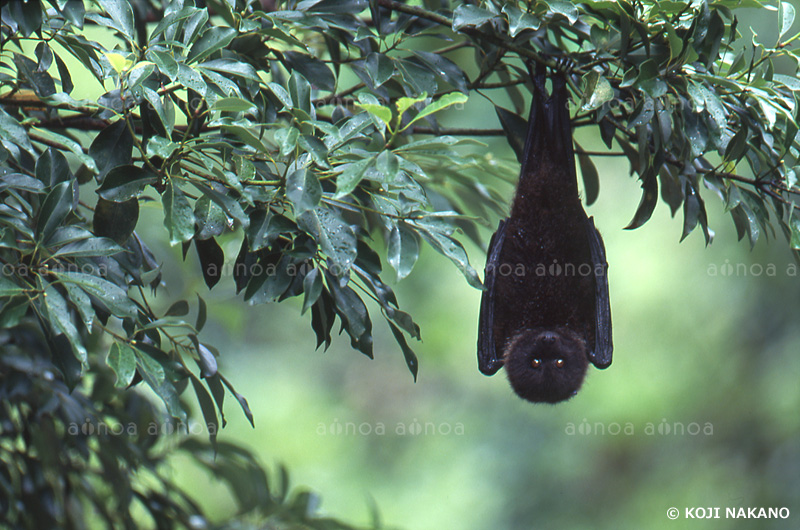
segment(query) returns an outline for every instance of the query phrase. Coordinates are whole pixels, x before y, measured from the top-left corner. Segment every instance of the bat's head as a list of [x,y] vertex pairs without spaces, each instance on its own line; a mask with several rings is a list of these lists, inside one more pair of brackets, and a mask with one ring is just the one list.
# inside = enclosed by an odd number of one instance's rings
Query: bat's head
[[582,383],[587,370],[588,362],[586,341],[573,331],[563,327],[553,330],[532,329],[523,331],[513,338],[506,349],[504,364],[507,375],[513,389],[520,397],[533,402],[556,403],[570,398],[576,394]]

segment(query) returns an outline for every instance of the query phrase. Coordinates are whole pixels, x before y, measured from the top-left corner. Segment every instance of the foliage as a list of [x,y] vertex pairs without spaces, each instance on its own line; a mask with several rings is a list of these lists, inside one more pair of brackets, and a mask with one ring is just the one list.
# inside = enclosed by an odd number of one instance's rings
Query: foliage
[[[798,191],[797,36],[789,36],[795,9],[787,2],[777,3],[778,37],[744,39],[734,9],[764,6],[756,0],[569,3],[564,1],[452,3],[431,0],[418,7],[388,0],[302,1],[209,0],[207,9],[187,1],[43,0],[3,5],[0,50],[0,244],[3,345],[2,383],[10,400],[3,412],[4,488],[18,492],[28,465],[51,466],[37,485],[50,492],[44,514],[61,523],[81,520],[77,503],[93,504],[110,519],[129,521],[127,498],[138,496],[156,519],[177,514],[186,525],[199,508],[189,500],[150,503],[162,493],[137,486],[114,465],[159,470],[151,440],[132,436],[102,442],[64,437],[70,423],[100,416],[121,424],[131,421],[127,407],[146,407],[129,388],[143,382],[160,397],[173,420],[187,421],[182,395],[190,383],[212,443],[227,460],[209,466],[219,472],[241,454],[216,442],[227,392],[253,421],[247,402],[217,369],[218,351],[200,338],[209,311],[201,296],[194,305],[180,299],[161,312],[150,302],[162,283],[159,259],[136,231],[140,202],[161,203],[167,240],[187,253],[193,245],[209,289],[230,276],[246,302],[258,304],[301,297],[319,346],[329,347],[337,318],[353,348],[371,357],[373,320],[376,312],[386,321],[414,378],[419,365],[408,338],[420,339],[420,330],[385,281],[384,260],[401,280],[413,270],[423,241],[453,262],[472,286],[481,287],[458,234],[482,243],[478,228],[504,212],[505,198],[492,189],[498,176],[512,179],[514,172],[491,156],[469,152],[472,137],[506,135],[518,151],[524,125],[525,60],[566,71],[577,102],[574,127],[597,127],[611,153],[578,152],[587,203],[599,196],[599,179],[591,155],[623,155],[643,184],[642,200],[628,228],[640,227],[649,219],[660,195],[674,214],[683,209],[683,238],[699,224],[707,241],[711,238],[701,191],[704,187],[720,195],[740,234],[752,243],[778,226],[798,254],[800,222],[793,199]],[[461,108],[476,91],[494,103],[502,129],[444,128],[437,123],[441,112]],[[89,465],[101,477],[123,475],[117,491],[123,511],[104,507],[95,483],[84,477]],[[76,83],[88,78],[111,90],[94,99],[74,99]],[[73,447],[78,462],[42,461],[43,447]],[[97,43],[87,38],[88,26],[109,27],[109,38]],[[231,239],[241,240],[239,254],[226,257],[223,248]],[[507,94],[515,111],[496,105]],[[112,389],[105,366],[116,375]]]

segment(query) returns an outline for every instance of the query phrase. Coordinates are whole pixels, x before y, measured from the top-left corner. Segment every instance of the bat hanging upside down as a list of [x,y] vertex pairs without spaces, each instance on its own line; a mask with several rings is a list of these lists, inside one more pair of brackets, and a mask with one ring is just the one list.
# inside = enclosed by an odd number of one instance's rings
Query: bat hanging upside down
[[612,338],[605,251],[601,236],[582,207],[578,192],[566,82],[562,72],[551,76],[552,94],[546,101],[545,72],[540,68],[533,77],[534,88],[520,177],[510,216],[501,222],[489,245],[480,313],[478,348],[479,370],[486,375],[492,375],[504,366],[512,387],[519,396],[529,401],[554,403],[571,398],[580,389],[590,361],[598,368],[607,368],[612,362]]

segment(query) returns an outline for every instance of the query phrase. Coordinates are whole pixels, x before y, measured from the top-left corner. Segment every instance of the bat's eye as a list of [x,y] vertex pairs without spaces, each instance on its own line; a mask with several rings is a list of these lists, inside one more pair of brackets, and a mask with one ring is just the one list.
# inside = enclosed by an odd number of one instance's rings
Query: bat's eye
[[531,363],[531,366],[534,368],[539,368],[541,364],[541,360],[537,358],[534,358]]
[[557,359],[555,363],[557,368],[561,368],[564,367],[565,363],[565,361],[564,360],[559,358],[560,359]]

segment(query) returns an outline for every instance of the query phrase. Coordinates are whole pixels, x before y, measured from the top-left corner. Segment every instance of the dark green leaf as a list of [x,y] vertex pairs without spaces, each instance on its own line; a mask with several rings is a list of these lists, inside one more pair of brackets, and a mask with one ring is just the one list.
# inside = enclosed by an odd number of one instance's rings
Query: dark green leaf
[[186,196],[180,188],[176,186],[173,179],[169,179],[162,197],[162,201],[164,209],[164,225],[168,229],[170,236],[170,244],[173,245],[191,240],[194,235],[194,231],[195,219],[193,210]]
[[286,66],[291,73],[295,71],[302,75],[310,84],[326,91],[333,91],[335,88],[336,80],[333,74],[326,64],[312,56],[292,51],[288,51],[283,53],[287,63]]
[[132,199],[122,202],[113,202],[100,197],[95,207],[93,218],[93,230],[95,235],[102,237],[106,237],[111,239],[120,245],[124,244],[132,234],[136,227],[138,221],[139,209],[138,199]]
[[164,316],[184,316],[188,314],[189,310],[189,305],[187,301],[183,300],[179,300],[172,304],[165,313]]
[[130,42],[134,42],[135,38],[134,25],[134,18],[132,8],[130,2],[121,2],[117,0],[97,0],[105,12],[110,16],[112,21],[111,27],[121,32]]
[[198,359],[198,363],[201,369],[201,377],[206,378],[212,377],[217,374],[218,368],[216,359],[213,353],[206,346],[199,342],[197,346]]
[[388,246],[388,260],[390,264],[396,271],[398,280],[405,278],[412,270],[419,256],[419,237],[402,222],[400,222],[393,227],[389,237]]
[[9,173],[0,177],[0,186],[3,190],[6,187],[12,188],[23,191],[27,191],[37,193],[42,191],[45,186],[42,181],[20,173]]
[[375,157],[369,157],[356,162],[348,163],[338,167],[337,170],[342,170],[336,179],[337,189],[335,197],[340,198],[344,197],[352,193],[365,175],[367,170],[375,161]]
[[213,400],[206,389],[198,379],[193,376],[191,382],[197,397],[209,435],[210,443],[216,448],[216,440],[219,427]]
[[378,88],[391,78],[394,72],[394,64],[390,58],[383,54],[373,52],[368,55],[365,62],[366,70],[375,87]]
[[499,106],[495,106],[495,110],[508,141],[516,155],[518,162],[522,164],[524,157],[524,138],[526,137],[527,123],[525,119]]
[[221,207],[225,212],[229,216],[237,222],[241,227],[246,228],[249,226],[249,219],[242,208],[238,201],[223,192],[218,191],[210,186],[203,185],[193,180],[191,183],[200,191],[211,200]]
[[236,392],[234,388],[228,380],[221,376],[222,381],[238,401],[241,407],[252,427],[254,427],[253,415],[249,407],[247,400],[240,394]]
[[48,187],[54,186],[58,183],[71,180],[72,177],[66,157],[59,151],[49,147],[36,162],[36,177]]
[[0,108],[0,138],[8,140],[25,150],[31,155],[38,156],[32,147],[27,131],[17,121]]
[[625,229],[634,229],[640,227],[650,218],[655,207],[658,197],[658,184],[656,172],[651,168],[648,169],[642,177],[642,186],[643,192],[641,200],[633,219]]
[[323,251],[334,263],[336,276],[344,276],[356,258],[357,252],[357,239],[352,227],[346,223],[335,211],[326,207],[319,207],[314,210],[308,210],[297,218],[298,226],[312,236]]
[[111,240],[103,237],[92,237],[94,238],[82,239],[62,246],[58,251],[53,254],[53,257],[83,257],[112,256],[124,250],[118,244]]
[[195,246],[201,266],[201,268],[205,282],[209,289],[213,288],[219,281],[222,276],[224,261],[224,252],[214,238],[210,238],[204,240],[194,239]]
[[37,241],[46,241],[63,221],[72,210],[74,190],[71,180],[66,182],[61,182],[52,189],[45,199],[39,212],[36,228],[36,237]]
[[73,283],[79,286],[85,291],[99,300],[110,313],[121,318],[130,317],[134,317],[137,313],[137,306],[128,296],[126,291],[109,281],[90,274],[77,272],[59,271],[55,271],[55,273],[61,281]]
[[482,289],[482,285],[476,272],[469,263],[468,257],[465,250],[460,242],[450,237],[440,222],[432,219],[425,219],[421,220],[414,220],[413,224],[422,236],[436,251],[449,258],[457,267],[465,277],[470,285],[478,289]]
[[198,229],[196,236],[199,239],[206,239],[220,235],[229,227],[229,220],[225,213],[219,205],[209,199],[206,195],[202,195],[195,203],[194,213]]
[[195,329],[199,332],[204,328],[207,318],[207,305],[204,299],[198,294],[197,296],[198,300],[198,312],[196,321],[195,325]]
[[316,303],[320,296],[323,288],[322,276],[318,268],[313,268],[306,276],[303,281],[304,298],[302,312],[303,314]]
[[453,22],[452,27],[453,31],[457,31],[464,27],[479,26],[493,18],[495,15],[490,11],[475,6],[462,4],[457,7],[453,14]]
[[147,169],[141,167],[130,165],[123,165],[115,167],[108,173],[101,186],[97,189],[97,193],[104,199],[108,201],[116,202],[120,203],[136,199],[146,186],[157,182],[159,178]]
[[237,34],[236,29],[215,26],[206,30],[191,48],[188,54],[187,61],[192,62],[198,62],[203,60],[215,52],[228,46]]
[[129,386],[133,379],[136,369],[136,360],[135,351],[127,343],[121,342],[113,342],[106,361],[108,365],[114,372],[116,376],[116,381],[115,386],[118,388],[124,388]]
[[87,352],[84,344],[73,321],[66,300],[51,283],[45,289],[43,295],[49,318],[50,323],[54,329],[53,335],[63,334],[68,340],[77,360],[84,365],[87,363]]
[[229,97],[225,98],[221,98],[215,101],[210,110],[232,112],[242,112],[251,110],[255,110],[255,106],[252,102],[236,97]]
[[286,196],[292,203],[294,207],[295,213],[298,216],[309,210],[314,209],[319,203],[322,193],[322,189],[317,176],[315,172],[304,169],[293,171],[288,177],[286,183]]
[[[120,119],[107,127],[97,134],[89,149],[89,155],[94,159],[98,172],[98,178],[102,180],[112,169],[131,163],[133,146],[133,138],[124,119]],[[130,196],[120,200],[128,200]]]
[[578,158],[584,187],[586,205],[588,206],[593,204],[597,198],[599,193],[599,178],[597,170],[590,156],[583,154],[578,154]]
[[418,361],[416,356],[412,349],[408,345],[405,337],[402,332],[394,323],[389,320],[387,320],[393,334],[404,355],[407,365],[413,376],[416,383],[418,368]]
[[[185,420],[186,414],[182,409],[177,391],[173,382],[167,379],[167,375],[161,361],[152,358],[149,352],[156,349],[151,347],[147,349],[145,344],[136,343],[135,350],[138,368],[143,378],[152,389],[163,401],[169,414],[178,419]],[[160,352],[159,358],[165,361],[168,357],[164,352]]]

